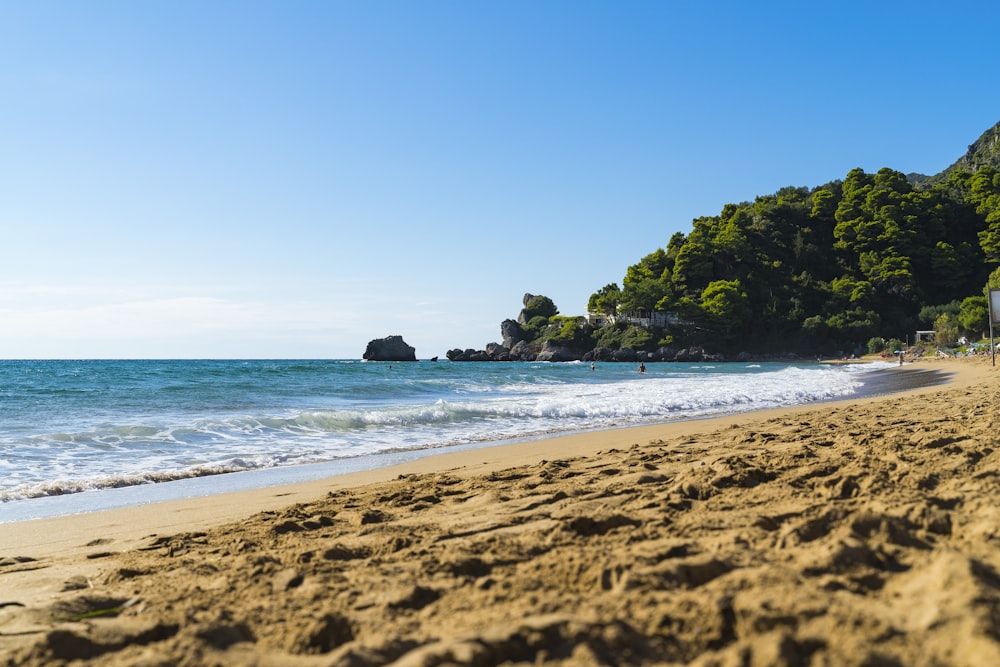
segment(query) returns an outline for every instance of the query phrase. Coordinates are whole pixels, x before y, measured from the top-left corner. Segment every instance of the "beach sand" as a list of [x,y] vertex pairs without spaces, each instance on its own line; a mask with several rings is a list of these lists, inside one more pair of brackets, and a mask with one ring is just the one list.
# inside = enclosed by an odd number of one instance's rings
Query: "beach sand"
[[608,430],[431,457],[402,466],[310,483],[0,526],[0,665],[494,665],[498,664],[893,665],[999,665],[1000,661],[1000,456],[997,446],[1000,375],[987,358],[921,362],[897,371],[935,370],[952,374],[949,384],[898,394],[661,426]]

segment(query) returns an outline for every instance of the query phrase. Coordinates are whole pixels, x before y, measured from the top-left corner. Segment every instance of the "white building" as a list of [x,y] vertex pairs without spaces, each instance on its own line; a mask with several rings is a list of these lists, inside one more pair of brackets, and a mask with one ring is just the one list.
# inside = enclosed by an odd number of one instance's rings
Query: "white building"
[[670,324],[676,323],[680,320],[676,314],[653,310],[639,310],[611,315],[587,312],[586,321],[592,326],[598,328],[608,325],[614,325],[620,322],[645,328],[656,327],[664,327]]

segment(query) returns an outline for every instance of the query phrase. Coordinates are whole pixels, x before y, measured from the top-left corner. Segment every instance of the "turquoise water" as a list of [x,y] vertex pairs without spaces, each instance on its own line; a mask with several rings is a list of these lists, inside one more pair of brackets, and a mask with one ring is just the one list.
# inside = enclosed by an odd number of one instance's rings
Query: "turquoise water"
[[647,364],[648,372],[640,375],[633,364],[590,364],[417,362],[388,364],[353,361],[0,361],[0,514],[5,505],[51,496],[306,464],[334,464],[360,457],[391,458],[393,454],[541,436],[560,432],[684,419],[849,397],[862,391],[875,371],[893,364],[857,365],[787,364]]

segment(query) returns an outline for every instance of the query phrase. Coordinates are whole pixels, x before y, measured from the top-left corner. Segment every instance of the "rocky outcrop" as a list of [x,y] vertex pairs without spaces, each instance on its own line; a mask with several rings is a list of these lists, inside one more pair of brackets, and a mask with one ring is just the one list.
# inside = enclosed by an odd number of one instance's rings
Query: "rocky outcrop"
[[524,307],[519,313],[517,323],[521,325],[524,325],[528,323],[528,321],[525,309],[530,301],[533,297],[535,296],[529,293],[525,293],[522,299],[522,303]]
[[[700,346],[677,350],[664,346],[653,351],[637,350],[625,346],[616,350],[603,347],[587,350],[560,345],[552,341],[546,341],[541,345],[524,340],[525,332],[522,327],[531,319],[527,310],[530,303],[533,310],[539,308],[538,299],[543,299],[526,292],[523,298],[524,308],[519,315],[518,320],[506,319],[499,325],[503,343],[490,342],[483,350],[455,348],[447,352],[447,358],[452,361],[514,361],[565,362],[569,361],[643,363],[675,361],[693,362],[712,361],[724,361],[722,355],[707,354]],[[541,304],[542,309],[554,310],[554,305],[550,302]]]
[[505,346],[494,342],[488,344],[485,351],[490,360],[497,361],[510,361],[509,349]]
[[416,361],[415,348],[406,344],[401,336],[395,335],[373,340],[368,343],[366,350],[363,355],[363,359],[371,361]]
[[535,353],[530,344],[526,341],[522,340],[513,346],[510,351],[511,360],[522,361],[533,361],[535,358]]
[[579,360],[582,355],[575,353],[568,348],[554,344],[550,341],[545,341],[541,350],[536,357],[534,361],[547,362],[563,362]]
[[470,348],[463,350],[456,347],[445,354],[450,361],[492,361],[484,350],[477,350]]
[[958,169],[974,173],[985,166],[997,167],[1000,163],[1000,123],[998,123],[985,132],[972,144],[968,148],[967,152],[954,164],[946,170],[946,173]]
[[518,322],[511,319],[506,319],[501,324],[501,334],[503,342],[502,345],[509,350],[515,347],[516,344],[522,340],[523,333]]
[[694,348],[686,348],[679,351],[675,354],[674,360],[681,362],[700,362],[706,360],[706,356],[702,348],[692,347]]
[[614,351],[609,348],[603,347],[598,347],[584,354],[581,360],[585,362],[599,361],[604,362],[614,361],[613,357]]
[[537,361],[538,353],[537,349],[533,349],[526,341],[519,341],[511,347],[494,342],[487,345],[485,350],[467,349],[463,350],[458,348],[448,351],[446,355],[450,361]]
[[592,361],[634,363],[671,362],[725,362],[723,355],[706,353],[702,348],[694,347],[676,351],[668,347],[662,347],[654,351],[639,351],[626,347],[615,350],[600,347],[581,353],[546,340],[539,350],[523,340],[510,347],[493,342],[487,345],[485,350],[467,349],[452,349],[447,354],[447,358],[452,361],[532,361],[547,362]]

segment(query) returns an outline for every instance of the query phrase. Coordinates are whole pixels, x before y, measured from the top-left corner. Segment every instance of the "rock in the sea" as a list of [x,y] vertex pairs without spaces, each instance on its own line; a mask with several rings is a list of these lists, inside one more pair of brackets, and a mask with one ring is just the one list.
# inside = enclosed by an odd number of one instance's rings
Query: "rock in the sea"
[[614,352],[612,356],[612,359],[617,362],[633,362],[637,361],[637,354],[635,350],[629,347],[625,346]]
[[373,361],[416,361],[415,348],[406,344],[401,336],[396,335],[372,340],[368,344],[362,359]]
[[447,351],[447,358],[451,361],[491,361],[486,351],[469,348],[464,350],[457,348]]
[[535,352],[531,348],[530,344],[526,341],[521,340],[510,349],[510,357],[512,361],[534,361],[536,356]]
[[601,361],[603,362],[614,361],[614,356],[613,358],[614,351],[605,347],[598,347],[585,353],[580,359],[585,362]]
[[537,356],[535,361],[560,362],[572,361],[580,358],[578,356],[565,347],[557,345],[551,341],[545,341],[541,350]]

